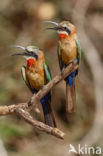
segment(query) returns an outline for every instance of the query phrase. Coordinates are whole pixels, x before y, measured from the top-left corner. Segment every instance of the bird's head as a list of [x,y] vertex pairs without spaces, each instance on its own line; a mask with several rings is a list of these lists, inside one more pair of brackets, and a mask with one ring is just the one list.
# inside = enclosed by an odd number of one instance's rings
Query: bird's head
[[27,65],[30,66],[35,65],[35,63],[38,59],[38,54],[39,48],[35,46],[27,46],[26,48],[22,46],[17,45],[12,47],[23,49],[21,50],[24,50],[24,52],[19,52],[12,55],[13,56],[19,55],[24,57],[27,61]]
[[56,30],[59,35],[60,39],[67,37],[76,32],[76,27],[68,21],[64,21],[60,23],[55,22],[51,21],[46,21],[44,22],[49,23],[55,25],[52,27],[48,27],[45,29],[51,29]]

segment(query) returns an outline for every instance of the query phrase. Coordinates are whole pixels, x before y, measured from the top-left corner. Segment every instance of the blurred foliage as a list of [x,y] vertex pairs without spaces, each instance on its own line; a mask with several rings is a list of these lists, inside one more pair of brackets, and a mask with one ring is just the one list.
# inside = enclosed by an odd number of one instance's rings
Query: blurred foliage
[[[44,50],[46,59],[51,69],[52,75],[55,76],[59,71],[59,69],[56,51],[58,37],[55,32],[51,31],[46,31],[44,30],[46,26],[42,21],[45,20],[55,20],[53,21],[70,20],[72,23],[72,10],[75,4],[75,0],[40,0],[36,1],[32,0],[23,0],[19,1],[15,0],[1,0],[0,3],[0,99],[1,105],[9,105],[15,103],[27,101],[30,98],[31,94],[25,85],[21,77],[20,69],[21,65],[27,63],[21,58],[17,57],[11,57],[11,53],[12,54],[18,50],[10,47],[10,46],[15,44],[25,46],[32,44],[38,46]],[[62,150],[66,148],[69,144],[72,141],[80,140],[89,130],[91,128],[94,116],[95,108],[95,97],[94,90],[92,73],[90,68],[83,55],[80,68],[79,75],[77,78],[76,87],[77,85],[77,112],[74,114],[70,114],[66,115],[65,110],[65,85],[64,81],[53,89],[52,103],[55,114],[59,128],[65,131],[67,135],[63,142],[51,136],[39,132],[32,127],[27,124],[18,117],[12,116],[1,118],[0,127],[0,135],[3,140],[7,150],[10,156],[35,156],[33,155],[40,156],[56,155],[61,156],[62,154]],[[100,53],[101,59],[102,61],[103,59],[102,45],[103,39],[103,4],[102,0],[94,0],[88,9],[86,23],[86,30],[88,35],[91,39]]]

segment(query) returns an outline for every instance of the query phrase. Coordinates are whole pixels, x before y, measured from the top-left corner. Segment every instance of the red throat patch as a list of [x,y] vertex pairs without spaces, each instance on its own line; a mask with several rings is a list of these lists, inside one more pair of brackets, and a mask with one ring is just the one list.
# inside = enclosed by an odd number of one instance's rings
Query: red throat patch
[[60,34],[59,35],[60,39],[62,39],[68,35],[62,33]]
[[28,66],[32,66],[35,62],[35,60],[31,58],[32,59],[28,59],[27,62]]

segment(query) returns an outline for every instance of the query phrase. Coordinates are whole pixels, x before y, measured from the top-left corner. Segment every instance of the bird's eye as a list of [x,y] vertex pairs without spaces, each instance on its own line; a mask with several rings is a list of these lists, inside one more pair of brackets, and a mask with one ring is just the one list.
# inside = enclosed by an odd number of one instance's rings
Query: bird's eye
[[63,28],[69,35],[71,32],[67,27],[63,27]]
[[35,52],[31,51],[29,52],[32,54]]
[[64,27],[65,30],[67,30],[67,27]]
[[31,51],[30,50],[30,55],[35,56],[35,52]]
[[32,56],[36,58],[36,61],[38,59],[38,55],[33,51],[30,52]]

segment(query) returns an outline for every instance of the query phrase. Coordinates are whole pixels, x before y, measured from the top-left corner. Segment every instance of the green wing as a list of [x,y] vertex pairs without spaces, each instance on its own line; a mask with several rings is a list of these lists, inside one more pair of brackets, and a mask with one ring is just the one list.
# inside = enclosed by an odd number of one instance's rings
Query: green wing
[[44,62],[43,64],[46,77],[46,79],[47,83],[51,81],[52,79],[51,75],[50,70],[46,63]]
[[32,89],[26,77],[25,71],[26,67],[24,65],[23,67],[22,65],[21,70],[22,77],[24,81],[27,86],[31,91],[32,93]]
[[81,56],[81,49],[80,44],[78,40],[76,40],[77,48],[78,54],[77,58],[78,60],[78,64],[80,64]]
[[[47,64],[44,62],[43,64],[45,73],[46,79],[46,81],[47,83],[51,81],[52,80],[52,76],[51,75],[50,70]],[[50,97],[52,93],[50,90],[49,93],[50,91]],[[50,100],[51,102],[51,97]]]
[[58,44],[57,51],[58,57],[60,69],[62,70],[63,68],[61,55],[60,50],[60,46]]

